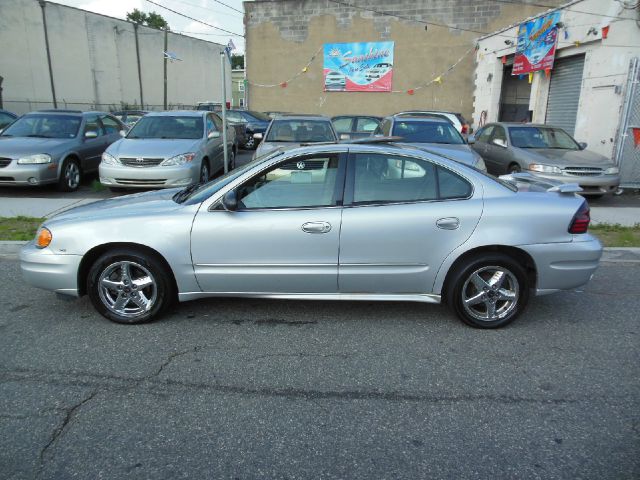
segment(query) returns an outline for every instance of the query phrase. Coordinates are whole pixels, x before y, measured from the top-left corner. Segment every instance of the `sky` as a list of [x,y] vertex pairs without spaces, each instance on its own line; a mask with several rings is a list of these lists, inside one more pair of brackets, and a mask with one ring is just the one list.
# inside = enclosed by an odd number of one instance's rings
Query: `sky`
[[[127,13],[136,8],[147,13],[153,11],[162,15],[169,24],[172,31],[218,43],[225,44],[232,38],[236,48],[235,53],[244,53],[244,38],[233,36],[221,31],[180,16],[151,3],[146,0],[52,0],[53,2],[78,8],[118,18],[124,19]],[[164,5],[176,11],[204,22],[238,34],[243,35],[243,14],[222,5],[218,0],[154,0],[154,2]],[[242,13],[243,9],[242,0],[219,0]]]

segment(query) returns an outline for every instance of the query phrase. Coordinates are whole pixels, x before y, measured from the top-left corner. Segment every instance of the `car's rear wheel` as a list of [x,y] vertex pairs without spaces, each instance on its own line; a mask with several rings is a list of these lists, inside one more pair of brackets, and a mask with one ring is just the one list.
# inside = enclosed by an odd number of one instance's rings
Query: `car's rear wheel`
[[510,173],[519,173],[523,170],[522,169],[519,164],[514,163],[509,166],[508,171]]
[[80,167],[77,160],[72,158],[66,158],[62,165],[58,182],[58,189],[61,191],[69,192],[77,190],[80,184],[81,176]]
[[524,309],[528,301],[530,288],[526,272],[523,267],[508,255],[497,254],[483,254],[470,258],[456,268],[451,277],[446,294],[447,300],[450,306],[462,321],[471,326],[478,328],[497,328],[507,325],[517,318]]
[[87,281],[87,291],[94,307],[102,315],[112,321],[125,324],[135,324],[150,321],[164,312],[175,296],[170,276],[161,263],[153,256],[126,249],[106,253],[99,258],[90,269]]

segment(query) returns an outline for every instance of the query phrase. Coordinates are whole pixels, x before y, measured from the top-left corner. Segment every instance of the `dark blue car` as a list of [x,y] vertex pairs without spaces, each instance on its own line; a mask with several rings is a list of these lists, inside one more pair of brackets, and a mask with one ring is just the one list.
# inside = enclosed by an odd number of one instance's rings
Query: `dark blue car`
[[14,121],[17,117],[17,115],[11,112],[4,110],[0,109],[0,131],[2,130]]
[[263,113],[255,111],[237,110],[228,110],[226,115],[229,120],[233,122],[245,124],[247,134],[245,143],[240,146],[246,149],[255,149],[257,144],[253,136],[256,133],[264,133],[269,125],[271,118],[267,115]]

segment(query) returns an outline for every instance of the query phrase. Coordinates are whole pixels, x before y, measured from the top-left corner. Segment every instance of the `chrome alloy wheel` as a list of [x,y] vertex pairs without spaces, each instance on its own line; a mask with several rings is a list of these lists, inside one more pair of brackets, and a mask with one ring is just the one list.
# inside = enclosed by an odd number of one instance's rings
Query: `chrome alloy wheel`
[[66,166],[63,173],[66,184],[69,189],[74,190],[79,186],[80,182],[80,170],[76,162],[72,161],[69,161]]
[[475,319],[488,322],[498,320],[506,317],[516,308],[519,296],[519,286],[516,276],[506,268],[499,266],[485,266],[473,272],[465,282],[461,292],[463,305],[466,312]]
[[150,310],[156,302],[158,290],[155,279],[146,268],[137,263],[129,261],[119,261],[105,268],[99,278],[98,286],[99,296],[104,305],[112,312],[123,317],[134,318],[144,314]]

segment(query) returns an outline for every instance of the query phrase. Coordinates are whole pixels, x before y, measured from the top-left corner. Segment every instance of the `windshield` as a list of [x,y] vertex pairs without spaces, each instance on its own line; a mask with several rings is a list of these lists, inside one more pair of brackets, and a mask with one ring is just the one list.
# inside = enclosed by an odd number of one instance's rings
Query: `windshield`
[[[200,185],[186,196],[180,199],[179,203],[196,204],[204,201],[217,191],[257,165],[274,157],[283,154],[283,150],[277,150],[267,155],[264,155],[248,163],[233,170],[222,176],[208,182]],[[175,198],[180,198],[176,196]]]
[[457,144],[464,144],[464,140],[455,128],[449,123],[439,122],[411,121],[397,120],[394,125],[392,135],[402,137],[404,142],[413,143]]
[[201,139],[204,135],[204,131],[203,120],[201,116],[144,116],[136,123],[127,136],[128,139]]
[[564,131],[558,128],[534,127],[510,127],[509,132],[512,145],[519,148],[565,149],[570,150],[580,150],[579,146],[571,136]]
[[75,138],[77,134],[82,120],[80,116],[61,115],[57,114],[47,115],[40,114],[36,115],[26,115],[17,120],[2,133],[2,136],[27,137],[52,138]]
[[273,120],[269,133],[266,139],[267,142],[288,142],[292,143],[315,142],[334,142],[336,139],[329,120]]
[[269,122],[271,121],[271,117],[261,112],[253,111],[247,111],[246,114],[247,115],[256,119],[260,121],[264,121]]

